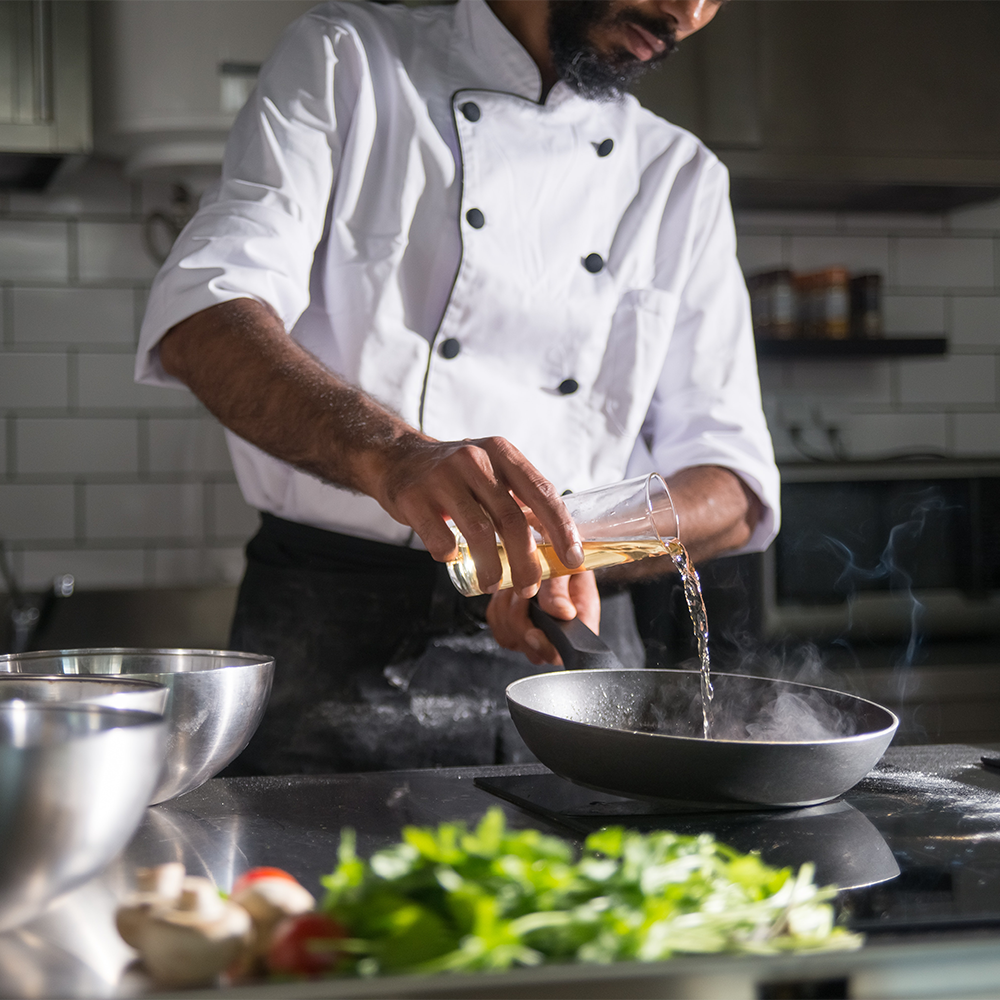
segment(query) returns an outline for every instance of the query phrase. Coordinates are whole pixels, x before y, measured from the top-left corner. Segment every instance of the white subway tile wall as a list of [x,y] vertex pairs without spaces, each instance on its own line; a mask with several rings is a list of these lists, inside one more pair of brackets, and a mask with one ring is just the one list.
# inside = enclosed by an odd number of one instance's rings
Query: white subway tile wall
[[819,235],[812,236],[796,235],[791,237],[791,266],[794,270],[805,272],[829,267],[832,260],[854,272],[877,272],[885,274],[889,267],[889,241],[887,237],[865,236]]
[[946,300],[944,296],[932,295],[885,295],[883,305],[883,318],[885,335],[909,336],[921,334],[940,335],[946,326],[945,314]]
[[1000,205],[999,201],[936,214],[737,212],[738,252],[745,274],[778,266],[802,269],[841,265],[855,271],[873,269],[883,274],[885,336],[947,336],[947,357],[810,361],[761,360],[761,381],[766,413],[780,461],[804,461],[808,456],[872,459],[902,455],[1000,458]]
[[255,529],[258,515],[241,500],[220,427],[188,391],[135,386],[132,375],[135,345],[150,282],[157,266],[143,245],[142,226],[146,213],[169,205],[170,189],[164,185],[130,183],[113,162],[93,158],[71,175],[61,176],[46,193],[0,192],[0,537],[5,541],[13,568],[23,586],[41,590],[58,574],[73,573],[81,588],[196,585],[238,581],[243,569],[243,545]]
[[[0,193],[0,528],[17,574],[27,587],[44,588],[55,574],[72,572],[82,587],[170,586],[236,581],[242,570],[242,547],[258,522],[235,484],[221,429],[188,392],[137,387],[132,382],[132,354],[150,281],[157,267],[142,245],[142,217],[167,203],[169,188],[127,182],[114,163],[93,159],[46,194]],[[737,215],[740,259],[746,273],[773,267],[814,268],[836,265],[883,272],[887,336],[945,334],[950,345],[948,358],[835,362],[763,361],[760,367],[765,406],[780,459],[802,459],[801,442],[814,453],[864,458],[907,452],[1000,458],[1000,206],[999,202],[934,215],[748,212]]]

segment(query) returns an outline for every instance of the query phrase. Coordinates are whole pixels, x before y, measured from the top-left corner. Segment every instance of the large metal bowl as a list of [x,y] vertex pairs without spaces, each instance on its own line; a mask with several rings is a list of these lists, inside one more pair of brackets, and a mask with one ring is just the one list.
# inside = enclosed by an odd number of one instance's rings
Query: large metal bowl
[[92,878],[123,848],[138,827],[162,770],[167,724],[158,714],[92,706],[45,705],[10,702],[0,705],[0,932],[35,918],[54,898]]
[[166,766],[160,782],[150,798],[150,805],[165,801],[198,787],[221,770],[244,749],[262,719],[272,685],[274,659],[247,653],[211,650],[106,648],[22,653],[0,656],[0,672],[32,674],[116,675],[156,682],[168,688]]
[[32,703],[73,705],[82,704],[149,712],[164,715],[169,697],[169,690],[161,684],[134,678],[60,675],[29,675],[0,673],[0,704],[16,700]]

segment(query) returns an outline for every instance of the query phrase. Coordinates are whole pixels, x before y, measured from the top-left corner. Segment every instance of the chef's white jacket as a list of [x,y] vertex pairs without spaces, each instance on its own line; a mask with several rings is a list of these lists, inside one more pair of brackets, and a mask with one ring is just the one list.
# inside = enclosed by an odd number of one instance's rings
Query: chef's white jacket
[[[481,0],[460,0],[459,4],[420,8],[351,3],[322,4],[292,25],[281,39],[230,134],[220,183],[205,198],[154,282],[141,335],[135,377],[148,384],[172,384],[158,360],[157,342],[170,327],[206,307],[245,296],[276,309],[291,337],[343,378],[360,386],[422,431],[443,441],[500,434],[510,440],[560,490],[576,491],[654,469],[667,476],[685,467],[710,464],[732,468],[768,508],[747,549],[763,549],[777,531],[778,477],[762,411],[746,289],[737,263],[726,168],[695,137],[646,111],[631,96],[620,102],[589,102],[560,82],[540,104],[541,80],[536,64]],[[229,433],[236,474],[248,504],[288,519],[365,538],[419,546],[419,540],[370,499],[321,482]]]

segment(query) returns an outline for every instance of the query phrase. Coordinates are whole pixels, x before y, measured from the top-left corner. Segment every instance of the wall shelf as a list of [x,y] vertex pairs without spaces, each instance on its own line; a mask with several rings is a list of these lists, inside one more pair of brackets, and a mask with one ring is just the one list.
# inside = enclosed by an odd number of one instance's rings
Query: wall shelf
[[947,353],[947,338],[942,337],[896,337],[866,340],[857,339],[837,340],[757,340],[756,346],[758,359],[852,359],[909,356],[941,356]]

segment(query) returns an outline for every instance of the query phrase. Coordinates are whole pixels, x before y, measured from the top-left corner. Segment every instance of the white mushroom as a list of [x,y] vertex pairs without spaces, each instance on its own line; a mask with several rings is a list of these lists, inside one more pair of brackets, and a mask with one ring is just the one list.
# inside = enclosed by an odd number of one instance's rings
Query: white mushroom
[[181,895],[186,875],[184,865],[176,861],[149,868],[139,868],[136,873],[137,891],[127,898],[116,912],[116,926],[123,940],[132,947],[137,947],[138,931],[153,908],[159,906],[175,906]]
[[221,897],[209,879],[190,877],[184,879],[183,888],[176,906],[153,906],[138,927],[136,946],[147,969],[160,984],[175,986],[189,986],[212,983],[218,974],[238,960],[252,941],[252,924],[249,914],[239,904]]
[[315,899],[301,884],[289,877],[263,877],[256,880],[232,896],[233,901],[239,903],[250,915],[254,923],[255,937],[252,953],[252,960],[260,960],[267,952],[274,929],[285,918],[312,911],[315,907]]

